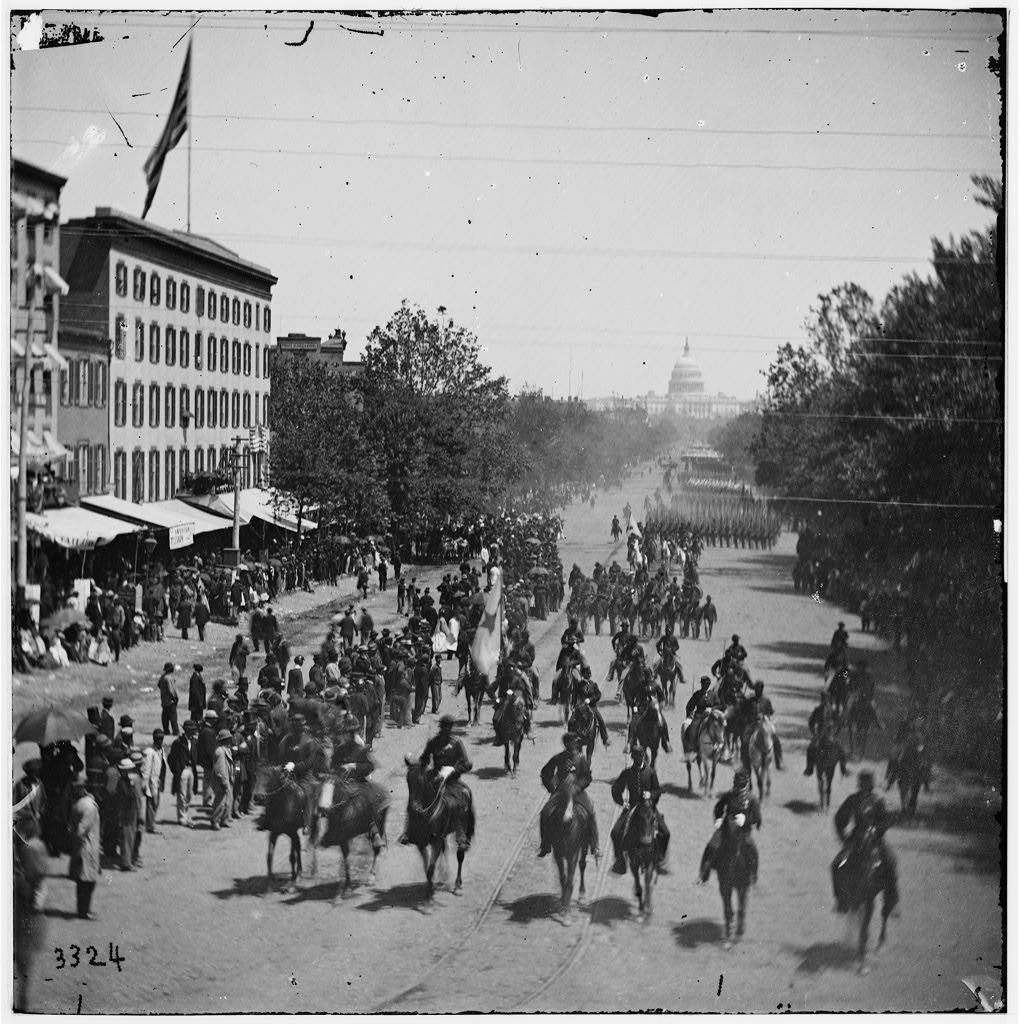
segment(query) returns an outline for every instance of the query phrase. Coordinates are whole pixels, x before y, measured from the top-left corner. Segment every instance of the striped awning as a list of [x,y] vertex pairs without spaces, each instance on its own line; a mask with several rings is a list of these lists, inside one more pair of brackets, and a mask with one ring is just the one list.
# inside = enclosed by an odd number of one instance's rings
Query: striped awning
[[105,516],[84,508],[73,506],[56,509],[48,509],[43,514],[26,513],[26,522],[28,530],[67,549],[78,550],[88,550],[108,543],[119,536],[140,531],[142,527]]

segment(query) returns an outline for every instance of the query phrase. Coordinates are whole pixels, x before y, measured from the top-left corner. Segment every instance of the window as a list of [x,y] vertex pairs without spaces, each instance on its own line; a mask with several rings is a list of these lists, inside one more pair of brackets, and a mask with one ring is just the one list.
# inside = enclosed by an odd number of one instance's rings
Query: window
[[223,429],[229,426],[229,421],[230,403],[229,394],[226,389],[221,389],[220,393],[219,410],[219,417],[220,425]]
[[207,471],[211,473],[215,471],[217,467],[216,452],[215,446],[209,446],[207,450]]
[[166,308],[172,310],[176,308],[176,298],[177,286],[176,282],[172,277],[168,277],[166,284]]
[[181,385],[179,396],[179,409],[181,426],[186,430],[190,423],[191,416],[190,403],[190,392],[187,386]]
[[149,335],[149,359],[151,363],[156,364],[160,362],[160,326],[154,322],[150,324]]
[[227,373],[229,369],[229,343],[228,338],[224,337],[220,339],[220,349],[219,354],[220,372]]
[[160,500],[160,454],[158,450],[154,448],[150,450],[149,459],[148,501],[152,502]]
[[205,392],[200,388],[195,389],[194,422],[193,424],[196,430],[204,427],[205,419]]
[[215,337],[210,334],[208,338],[208,349],[207,368],[209,372],[214,372],[216,369],[217,343]]
[[245,393],[243,397],[243,416],[242,425],[246,428],[250,427],[251,423],[251,396],[249,393]]
[[[60,369],[60,404],[66,407],[69,403],[70,386],[68,369]],[[20,388],[16,379],[13,383],[15,393],[20,394]]]
[[124,297],[127,295],[128,287],[128,277],[126,264],[122,261],[118,261],[115,270],[115,290],[117,296]]
[[241,354],[242,350],[240,342],[235,339],[232,345],[232,372],[235,376],[241,374]]
[[93,464],[93,476],[92,489],[94,493],[104,494],[107,490],[108,482],[108,476],[106,462],[107,451],[104,445],[94,445],[93,450],[92,462]]
[[241,304],[239,298],[235,297],[232,301],[232,320],[234,325],[240,325],[241,321]]
[[194,364],[196,370],[201,371],[203,366],[203,337],[202,332],[196,330],[195,339]]
[[187,368],[190,361],[190,339],[188,329],[182,328],[180,332],[180,367]]
[[145,346],[145,330],[144,325],[141,319],[136,319],[135,324],[135,359],[139,362],[144,360]]
[[262,377],[268,379],[270,375],[270,369],[269,365],[270,361],[270,347],[266,345],[262,353]]
[[160,301],[160,277],[154,272],[152,272],[150,280],[150,301],[152,305],[159,305]]
[[175,328],[171,326],[167,326],[166,331],[166,344],[165,361],[167,366],[172,366],[176,364],[176,351],[177,347],[176,340],[176,332]]
[[75,470],[80,494],[87,494],[91,492],[89,476],[91,463],[91,450],[88,443],[78,445],[76,453]]
[[209,428],[216,428],[218,424],[218,408],[215,388],[208,389],[207,410],[207,419]]
[[271,330],[271,320],[270,309],[267,305],[263,310],[263,329],[265,333],[269,333]]
[[126,383],[123,379],[119,379],[115,382],[114,395],[114,425],[120,427],[125,425],[126,421],[126,412],[127,394]]
[[259,414],[260,416],[259,397],[257,391],[252,397],[253,402],[254,422],[255,427],[259,425]]
[[136,503],[140,503],[144,501],[145,472],[145,457],[144,453],[141,449],[137,448],[132,453],[132,474],[131,479],[132,501]]
[[203,287],[199,285],[196,288],[195,302],[196,300],[196,317],[203,317],[205,314],[205,291]]
[[174,449],[171,447],[166,449],[165,456],[165,494],[168,500],[173,498],[176,492],[176,454]]
[[220,299],[220,319],[225,324],[229,323],[230,317],[230,301],[226,294],[221,294]]
[[205,458],[205,453],[204,449],[197,447],[195,451],[195,473],[199,474],[204,472]]
[[234,391],[232,395],[231,406],[231,414],[232,412],[231,424],[232,428],[237,429],[240,425],[240,420],[241,404],[239,391]]
[[190,454],[187,448],[182,448],[180,452],[180,479],[182,483],[190,476]]
[[132,389],[132,423],[133,427],[140,427],[144,426],[144,385],[140,382],[135,382]]
[[114,354],[117,359],[125,359],[126,345],[126,320],[124,316],[118,314],[115,323]]
[[174,386],[168,384],[165,388],[165,416],[164,425],[168,428],[173,428],[176,424],[176,390]]
[[209,288],[208,295],[208,316],[209,320],[216,320],[217,316],[217,297],[215,291]]
[[133,275],[133,297],[135,301],[144,302],[146,295],[146,276],[144,271],[139,268],[135,268]]
[[246,329],[250,329],[252,320],[252,307],[250,301],[245,301],[243,307],[243,325]]
[[262,396],[263,419],[262,421],[264,425],[269,425],[269,420],[268,414],[269,408],[269,395],[267,393]]
[[256,343],[254,347],[254,375],[257,379],[260,375],[260,362],[261,354],[260,350],[261,348],[260,344]]
[[126,500],[126,453],[122,450],[117,450],[114,454],[113,458],[114,478],[114,495],[122,500]]
[[228,445],[224,445],[220,447],[219,460],[219,468],[224,471],[229,471],[231,466],[231,447]]
[[94,404],[99,408],[105,408],[107,404],[107,396],[108,380],[107,367],[104,362],[96,362],[93,366],[93,372],[94,382],[93,386],[94,398]]
[[186,282],[181,282],[180,289],[180,309],[182,313],[188,313],[190,310],[190,285]]
[[75,361],[76,363],[76,375],[75,400],[74,404],[78,406],[86,406],[90,404],[89,399],[89,388],[90,382],[89,359],[79,359]]
[[149,390],[149,427],[158,427],[160,420],[160,391],[158,383],[151,383]]

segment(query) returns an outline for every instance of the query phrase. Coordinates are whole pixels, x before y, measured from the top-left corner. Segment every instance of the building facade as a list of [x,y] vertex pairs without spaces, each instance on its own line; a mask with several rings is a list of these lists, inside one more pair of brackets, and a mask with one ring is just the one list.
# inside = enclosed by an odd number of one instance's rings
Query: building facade
[[344,361],[344,354],[347,346],[346,333],[337,327],[332,334],[324,341],[319,337],[293,332],[277,338],[274,357],[278,358],[291,357],[324,364],[332,368],[338,368],[354,377],[363,373],[363,363],[359,361]]
[[63,361],[59,354],[60,296],[43,287],[30,287],[30,271],[35,264],[59,272],[61,261],[60,198],[65,179],[15,157],[12,161],[10,322],[11,336],[10,371],[12,465],[16,465],[20,434],[22,385],[25,379],[24,359],[28,328],[30,297],[32,308],[27,437],[29,468],[33,472],[64,479],[67,455],[58,441],[59,410],[56,387]]
[[68,452],[68,482],[74,484],[79,496],[108,493],[110,488],[109,377],[111,354],[111,342],[104,332],[75,327],[62,326],[59,333],[61,354],[68,366],[60,371],[59,402],[59,440]]
[[101,334],[110,340],[107,411],[110,454],[105,471],[110,493],[134,503],[172,498],[191,475],[227,468],[239,437],[243,455],[242,486],[249,487],[263,480],[266,465],[270,351],[272,347],[271,290],[278,279],[270,272],[203,236],[165,229],[110,208],[98,208],[93,216],[69,221],[63,226],[61,266],[71,291],[63,302],[65,322],[76,329]]

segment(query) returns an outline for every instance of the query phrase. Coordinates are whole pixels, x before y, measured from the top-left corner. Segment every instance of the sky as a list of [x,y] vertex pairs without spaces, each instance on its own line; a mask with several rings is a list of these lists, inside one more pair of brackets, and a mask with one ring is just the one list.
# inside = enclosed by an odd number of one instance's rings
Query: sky
[[[993,14],[806,10],[672,12],[653,19],[636,13],[405,15],[375,19],[339,14],[45,14],[44,21],[99,28],[103,42],[14,52],[11,85],[12,153],[69,178],[61,202],[65,220],[107,205],[140,216],[145,196],[143,166],[169,111],[189,39],[192,53],[191,227],[275,272],[273,333],[346,331],[352,358],[405,299],[433,313],[438,307],[478,335],[487,362],[517,390],[528,384],[556,397],[662,394],[687,338],[709,391],[749,398],[764,387],[763,373],[780,343],[804,338],[803,323],[817,296],[848,280],[864,286],[878,301],[908,273],[929,274],[930,240],[986,227],[991,216],[973,201],[972,174],[1001,175],[999,80],[988,68],[1002,24]],[[168,156],[149,220],[169,228],[186,228],[188,152],[184,141]]]

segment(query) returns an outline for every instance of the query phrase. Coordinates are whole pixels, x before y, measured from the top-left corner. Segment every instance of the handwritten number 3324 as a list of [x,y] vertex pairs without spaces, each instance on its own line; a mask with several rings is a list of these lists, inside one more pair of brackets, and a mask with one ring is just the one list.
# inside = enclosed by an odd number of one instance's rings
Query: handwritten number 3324
[[[95,946],[90,945],[85,948],[85,952],[89,957],[87,965],[97,967],[105,967],[109,965],[116,965],[118,972],[122,971],[121,965],[125,959],[119,955],[119,947],[110,942],[108,961],[98,960],[98,951]],[[70,959],[66,958],[62,947],[55,947],[55,952],[57,959],[57,970],[67,967],[77,968],[81,961],[81,947],[72,943],[68,948]]]

